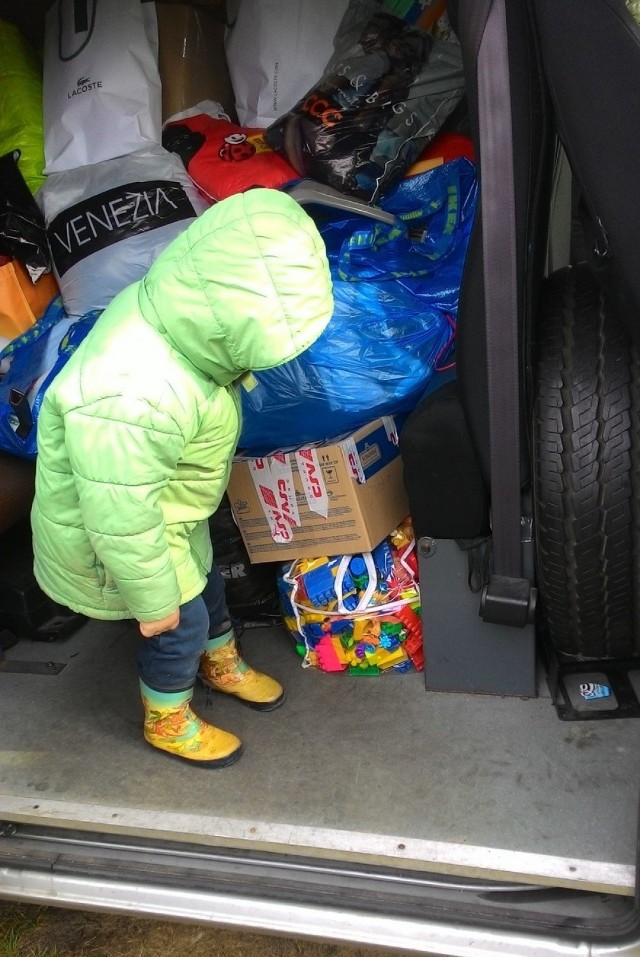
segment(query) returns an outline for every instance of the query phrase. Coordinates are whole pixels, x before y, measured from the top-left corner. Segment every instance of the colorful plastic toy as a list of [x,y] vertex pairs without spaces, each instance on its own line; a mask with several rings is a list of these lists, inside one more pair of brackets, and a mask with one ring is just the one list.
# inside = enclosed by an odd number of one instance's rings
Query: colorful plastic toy
[[[300,559],[283,571],[278,583],[285,625],[293,636],[297,649],[307,664],[329,672],[345,671],[354,675],[375,675],[394,670],[400,672],[424,669],[424,660],[419,586],[416,572],[415,543],[411,522],[408,518],[368,556],[361,554],[328,558]],[[370,580],[375,568],[376,581]]]

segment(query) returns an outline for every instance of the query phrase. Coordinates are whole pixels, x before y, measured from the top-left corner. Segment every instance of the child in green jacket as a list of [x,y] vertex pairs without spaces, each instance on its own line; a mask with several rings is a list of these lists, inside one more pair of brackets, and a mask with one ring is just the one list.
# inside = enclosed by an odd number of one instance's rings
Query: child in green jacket
[[206,211],[163,251],[143,279],[119,293],[47,391],[39,417],[36,493],[32,514],[36,580],[56,602],[95,619],[137,619],[141,636],[138,666],[145,716],[144,737],[152,746],[192,762],[220,767],[238,759],[241,748],[238,738],[201,720],[189,707],[196,678],[260,710],[273,709],[285,699],[279,682],[252,669],[240,657],[225,602],[223,581],[213,562],[208,522],[224,494],[241,425],[237,380],[246,372],[272,368],[298,356],[319,337],[333,311],[332,287],[324,244],[311,218],[288,195],[274,190],[254,189],[225,200]]

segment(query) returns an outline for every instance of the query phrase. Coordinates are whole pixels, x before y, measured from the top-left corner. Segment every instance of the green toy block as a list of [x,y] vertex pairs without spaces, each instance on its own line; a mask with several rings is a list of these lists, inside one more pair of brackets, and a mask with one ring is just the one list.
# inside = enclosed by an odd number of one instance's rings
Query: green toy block
[[366,676],[368,677],[380,675],[380,670],[376,665],[366,666],[367,667],[355,666],[349,666],[347,673],[353,676]]

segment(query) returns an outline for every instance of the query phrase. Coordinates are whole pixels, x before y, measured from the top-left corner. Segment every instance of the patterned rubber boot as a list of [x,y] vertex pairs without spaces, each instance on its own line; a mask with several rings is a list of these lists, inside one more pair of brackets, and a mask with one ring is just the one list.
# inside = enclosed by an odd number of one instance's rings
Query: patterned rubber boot
[[144,738],[150,745],[171,755],[188,761],[193,764],[216,768],[225,767],[233,763],[240,757],[242,749],[241,742],[236,736],[203,721],[190,709],[190,701],[193,693],[193,689],[177,692],[161,692],[151,689],[140,680],[141,695],[145,713],[144,728]]
[[208,687],[216,691],[233,696],[246,705],[258,711],[271,711],[283,704],[285,697],[285,693],[281,685],[274,679],[251,668],[240,655],[234,634],[230,632],[208,641],[200,662],[199,678]]

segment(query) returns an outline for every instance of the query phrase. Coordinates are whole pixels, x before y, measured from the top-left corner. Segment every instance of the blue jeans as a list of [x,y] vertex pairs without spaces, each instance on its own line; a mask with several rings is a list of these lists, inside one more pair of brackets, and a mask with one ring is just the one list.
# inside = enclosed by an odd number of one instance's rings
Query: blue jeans
[[139,677],[148,687],[158,691],[171,692],[187,690],[195,684],[201,656],[209,638],[216,638],[231,630],[232,625],[225,598],[224,581],[218,567],[214,563],[202,594],[180,606],[180,622],[177,628],[151,638],[141,638],[137,659]]

